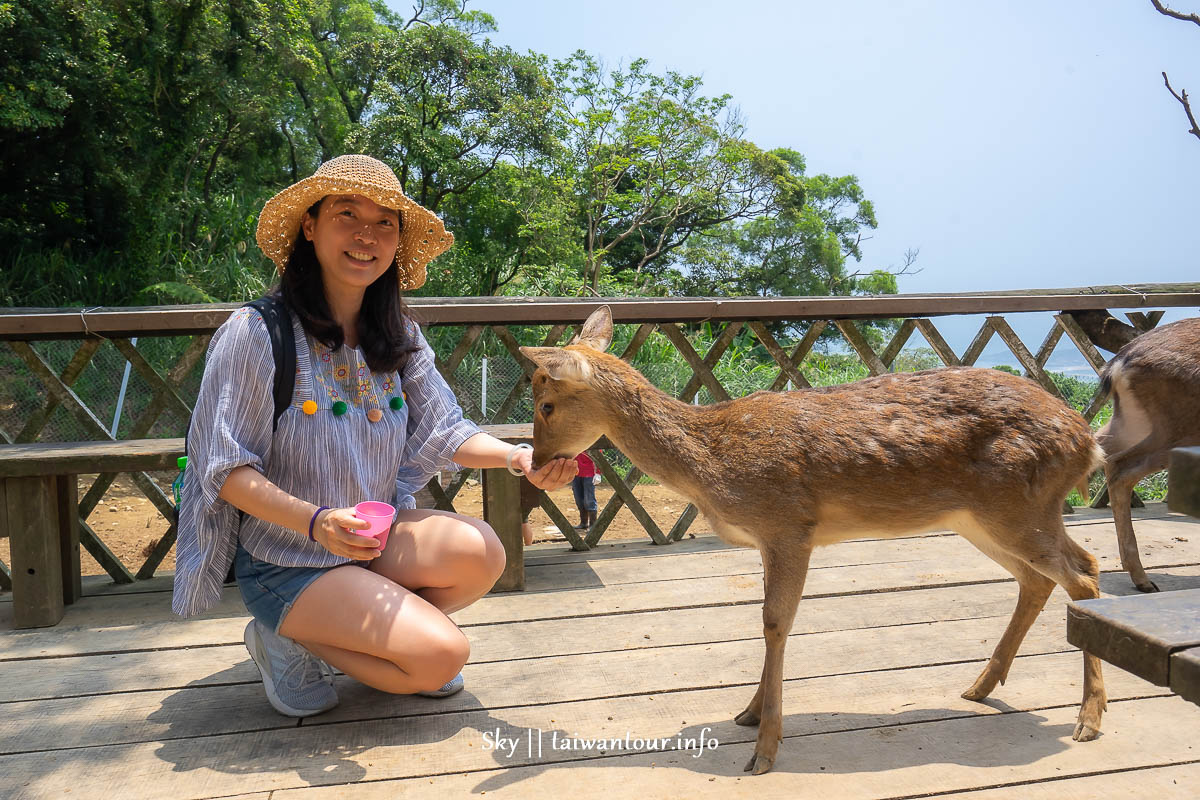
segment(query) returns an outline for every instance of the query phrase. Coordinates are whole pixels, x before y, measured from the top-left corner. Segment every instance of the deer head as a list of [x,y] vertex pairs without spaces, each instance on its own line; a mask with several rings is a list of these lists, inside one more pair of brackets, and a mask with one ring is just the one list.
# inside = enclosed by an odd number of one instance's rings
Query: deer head
[[612,340],[612,316],[608,306],[602,306],[589,316],[580,333],[564,347],[521,347],[519,351],[537,365],[532,381],[534,404],[534,462],[540,464],[557,457],[572,458],[589,447],[607,431],[608,410],[603,395],[593,390],[599,374],[604,371],[607,361],[622,365],[620,359],[605,353]]

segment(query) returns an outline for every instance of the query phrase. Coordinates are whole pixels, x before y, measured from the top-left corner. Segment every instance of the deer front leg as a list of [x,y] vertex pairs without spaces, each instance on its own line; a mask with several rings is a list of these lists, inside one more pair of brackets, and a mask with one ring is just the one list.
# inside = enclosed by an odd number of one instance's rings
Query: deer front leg
[[759,730],[754,753],[744,769],[757,775],[767,772],[774,764],[782,734],[782,684],[784,649],[802,593],[812,547],[800,546],[786,548],[774,547],[762,550],[765,578],[765,594],[763,618],[766,653],[763,671],[758,689],[749,706],[736,720],[741,724],[754,724],[748,720],[758,718]]

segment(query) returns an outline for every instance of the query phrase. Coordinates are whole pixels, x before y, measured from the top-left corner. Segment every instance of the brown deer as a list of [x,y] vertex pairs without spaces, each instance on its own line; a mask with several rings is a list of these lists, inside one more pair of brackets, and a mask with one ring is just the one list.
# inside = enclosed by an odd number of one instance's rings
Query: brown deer
[[[1083,417],[1029,380],[990,369],[956,368],[874,377],[846,385],[781,393],[761,392],[708,406],[691,406],[658,390],[630,365],[605,351],[612,341],[610,309],[603,306],[590,316],[579,336],[564,348],[522,347],[521,352],[538,366],[533,376],[535,463],[577,454],[605,435],[642,470],[698,506],[726,542],[758,548],[763,561],[765,597],[763,615],[766,658],[758,689],[736,723],[759,726],[756,749],[745,770],[760,774],[773,767],[781,737],[783,656],[814,547],[862,536],[893,536],[953,529],[1014,575],[1020,585],[1016,609],[988,664],[963,697],[979,701],[1004,681],[1020,643],[1057,583],[1074,599],[1098,598],[1098,561],[1068,537],[1061,518],[1062,501],[1100,462],[1102,456]],[[1099,659],[1084,653],[1084,695],[1073,738],[1082,741],[1097,737],[1106,700]]]
[[1182,320],[1142,334],[1123,347],[1101,372],[1101,387],[1113,394],[1113,417],[1097,434],[1097,439],[1105,453],[1105,470],[1122,563],[1137,588],[1144,592],[1157,591],[1157,586],[1148,578],[1140,561],[1130,510],[1131,493],[1136,483],[1148,474],[1165,469],[1171,448],[1200,444],[1200,318]]

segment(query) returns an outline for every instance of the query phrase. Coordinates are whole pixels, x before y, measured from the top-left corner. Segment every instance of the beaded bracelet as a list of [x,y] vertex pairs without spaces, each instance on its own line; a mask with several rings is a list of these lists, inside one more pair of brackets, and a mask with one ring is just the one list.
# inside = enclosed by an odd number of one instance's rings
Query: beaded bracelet
[[308,529],[308,536],[309,540],[315,542],[315,539],[313,535],[313,529],[317,517],[323,510],[329,510],[329,507],[321,506],[313,513]]

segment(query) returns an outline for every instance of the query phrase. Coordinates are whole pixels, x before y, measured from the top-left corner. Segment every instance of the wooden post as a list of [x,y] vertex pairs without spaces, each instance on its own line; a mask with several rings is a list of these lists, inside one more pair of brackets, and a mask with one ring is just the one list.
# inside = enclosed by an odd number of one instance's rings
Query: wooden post
[[15,628],[26,628],[53,626],[61,620],[64,612],[64,591],[62,573],[62,549],[59,534],[56,479],[53,475],[5,479],[5,512],[10,535],[13,589],[13,611]]
[[520,477],[511,474],[505,469],[481,469],[483,477],[483,494],[484,518],[493,528],[504,547],[506,558],[505,570],[491,591],[496,592],[525,590],[525,580],[523,554],[523,542],[521,534]]
[[66,605],[74,604],[82,595],[81,581],[77,478],[74,474],[56,475],[56,503],[58,510],[58,521],[62,578],[63,600]]
[[[10,538],[8,528],[6,493],[6,481],[0,478],[0,540]],[[0,591],[12,591],[12,577],[8,567],[0,562]]]

